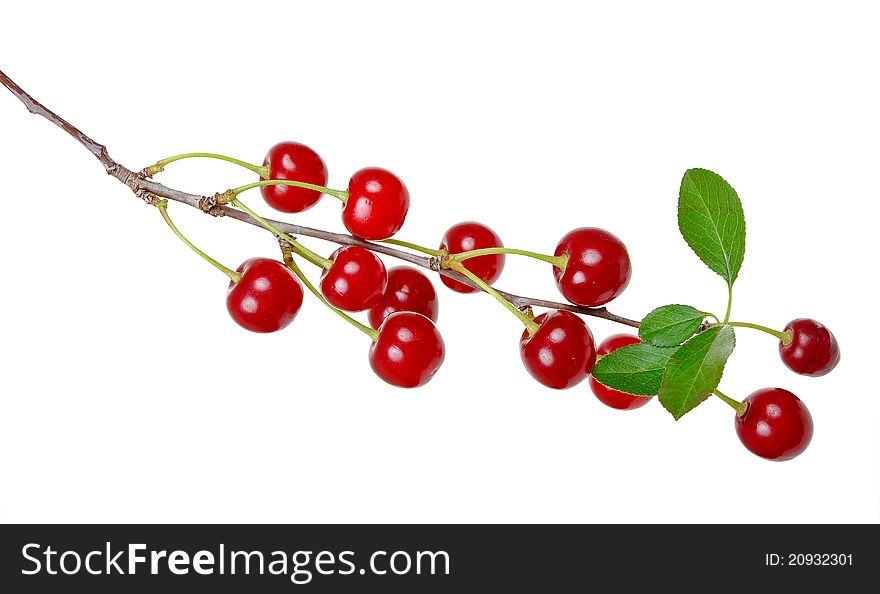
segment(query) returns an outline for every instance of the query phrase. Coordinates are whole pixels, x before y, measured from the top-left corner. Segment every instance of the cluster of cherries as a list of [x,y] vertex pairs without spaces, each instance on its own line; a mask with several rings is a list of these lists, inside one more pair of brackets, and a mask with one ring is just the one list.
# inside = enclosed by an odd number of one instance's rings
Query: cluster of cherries
[[[321,274],[320,292],[330,305],[345,312],[369,311],[370,325],[378,331],[368,355],[373,369],[383,379],[394,386],[415,387],[429,382],[444,360],[444,343],[434,324],[438,313],[437,295],[429,279],[419,271],[404,266],[388,270],[373,252],[356,244],[337,248]],[[565,258],[563,266],[553,266],[558,287],[570,302],[587,307],[603,305],[618,296],[629,283],[631,271],[629,256],[623,243],[609,232],[594,228],[579,228],[566,235],[559,243],[553,256]],[[592,333],[581,318],[567,311],[553,311],[536,316],[519,341],[522,359],[529,372],[543,384],[556,389],[570,388],[587,378],[597,358]],[[295,274],[282,261],[260,258],[246,261],[238,270],[242,279],[230,283],[227,299],[229,313],[242,327],[259,333],[281,330],[293,320],[303,301],[303,289]],[[401,180],[388,170],[373,167],[359,170],[350,179],[342,213],[343,224],[354,237],[375,242],[391,238],[402,226],[409,207],[409,193]],[[289,180],[325,187],[329,175],[323,159],[307,146],[286,141],[271,148],[263,164],[271,180]],[[495,231],[475,221],[453,225],[441,238],[438,254],[453,255],[474,250],[504,247]],[[318,202],[322,192],[306,187],[287,185],[267,185],[260,188],[265,202],[277,210],[290,213],[302,212]],[[505,265],[505,253],[473,256],[460,265],[488,286],[497,281]],[[441,276],[443,284],[458,293],[471,293],[478,289],[452,278]]]
[[[813,436],[813,421],[808,409],[795,394],[780,388],[764,388],[754,392],[745,399],[741,411],[735,418],[736,433],[745,447],[758,456],[775,461],[790,460],[805,451]],[[801,375],[819,377],[828,373],[839,363],[840,351],[836,338],[823,324],[812,319],[801,318],[789,322],[783,331],[788,337],[779,341],[779,356],[788,368]],[[608,388],[591,376],[590,385],[597,398],[610,407],[625,410],[632,410],[645,405],[652,398],[632,395]],[[605,355],[625,346],[642,342],[637,336],[626,334],[615,334],[599,344],[598,355]]]
[[[431,281],[422,273],[410,267],[387,268],[373,252],[359,245],[346,245],[333,252],[321,274],[320,293],[330,305],[345,312],[367,312],[373,339],[368,356],[373,371],[389,384],[409,388],[426,384],[444,361],[445,345],[437,328],[438,298]],[[620,334],[609,337],[596,348],[590,329],[578,315],[564,310],[552,310],[532,318],[523,313],[525,328],[520,340],[521,359],[528,372],[543,385],[556,389],[569,389],[588,378],[598,358],[641,340],[636,335]],[[563,236],[551,258],[556,285],[567,300],[584,308],[602,306],[620,295],[629,283],[632,266],[626,247],[616,236],[599,228],[578,228]],[[303,301],[303,286],[289,266],[274,259],[254,258],[239,266],[240,280],[230,282],[227,298],[228,312],[239,325],[254,332],[272,332],[284,328],[294,319]],[[736,431],[744,446],[763,458],[782,460],[796,456],[806,448],[812,436],[812,418],[803,403],[792,393],[775,387],[751,393],[736,419]],[[411,201],[406,186],[395,174],[378,167],[360,169],[351,178],[343,198],[342,221],[352,236],[369,241],[388,240],[402,227]],[[833,335],[815,320],[797,319],[784,329],[791,340],[780,340],[779,351],[785,364],[797,373],[815,376],[827,374],[839,361],[839,349]],[[318,154],[303,144],[283,141],[270,149],[263,164],[264,180],[288,180],[324,188],[328,180],[327,166]],[[441,263],[466,252],[504,247],[495,231],[475,221],[453,225],[441,239],[437,253]],[[321,189],[290,185],[265,185],[260,188],[266,204],[285,213],[300,213],[320,201]],[[505,264],[505,252],[468,257],[451,266],[486,291],[500,276]],[[591,389],[601,402],[616,409],[631,410],[644,406],[651,398],[628,394],[610,388],[589,377]],[[444,275],[440,278],[446,287],[460,293],[475,293],[476,288]]]
[[[427,383],[441,366],[445,353],[443,340],[434,323],[438,314],[437,296],[428,278],[414,269],[400,266],[389,271],[374,253],[360,246],[352,245],[338,248],[329,258],[329,265],[321,272],[320,291],[329,304],[342,311],[357,312],[368,310],[370,325],[377,330],[369,354],[369,361],[376,374],[390,384],[401,387],[416,387]],[[287,265],[277,260],[259,258],[246,261],[238,270],[241,280],[231,281],[227,295],[227,308],[234,321],[248,330],[265,333],[282,329],[292,322],[302,305],[303,289],[299,279]],[[409,193],[402,181],[391,172],[381,168],[373,167],[359,170],[350,179],[342,214],[343,223],[352,235],[364,240],[384,240],[395,234],[403,225],[409,206]],[[270,149],[263,163],[271,180],[291,180],[324,187],[329,179],[326,164],[316,152],[301,143],[281,142]],[[318,190],[290,185],[270,185],[260,187],[264,201],[277,210],[289,213],[301,212],[315,205],[323,195]]]

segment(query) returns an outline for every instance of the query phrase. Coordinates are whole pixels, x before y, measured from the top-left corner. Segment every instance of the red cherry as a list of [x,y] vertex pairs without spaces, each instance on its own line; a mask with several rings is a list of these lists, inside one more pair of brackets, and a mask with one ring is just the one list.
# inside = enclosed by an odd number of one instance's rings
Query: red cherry
[[812,376],[822,376],[830,372],[838,363],[840,359],[840,350],[835,336],[822,324],[815,320],[803,318],[790,321],[784,331],[792,333],[792,342],[786,346],[781,340],[779,346],[780,355],[785,365],[798,374]]
[[[269,179],[298,181],[326,187],[328,177],[327,167],[319,155],[307,146],[296,142],[281,142],[270,148],[264,160],[264,166],[269,167]],[[280,185],[261,186],[261,192],[264,199],[271,207],[282,212],[293,213],[305,211],[319,201],[321,193],[314,190],[292,186]]]
[[369,312],[368,317],[372,328],[379,328],[383,321],[391,314],[398,311],[408,311],[421,314],[436,322],[438,318],[439,302],[434,288],[428,277],[415,269],[403,266],[399,266],[388,270],[386,289],[380,300]]
[[749,405],[744,415],[735,417],[735,426],[738,437],[748,450],[761,457],[772,460],[781,461],[792,459],[802,453],[810,443],[813,433],[813,425],[810,413],[801,400],[791,392],[778,388],[765,388],[754,392],[743,401]]
[[411,312],[395,312],[388,316],[378,329],[379,337],[370,347],[369,360],[372,368],[377,375],[389,384],[399,387],[412,388],[426,384],[434,375],[440,367],[445,357],[445,347],[442,337],[433,322],[423,315]]
[[[612,389],[598,382],[592,375],[589,380],[592,391],[599,400],[610,407],[622,410],[632,410],[642,407],[650,401],[652,397],[637,396]],[[597,351],[597,355],[606,355],[622,347],[642,342],[637,336],[628,334],[615,334],[605,339],[599,346]]]
[[555,256],[568,255],[569,259],[564,272],[557,267],[553,267],[554,276],[559,290],[570,302],[587,307],[599,306],[609,302],[621,294],[628,284],[631,276],[631,264],[626,248],[619,238],[605,230],[596,228],[578,228],[565,235],[559,243],[555,251]]
[[409,208],[409,193],[402,181],[390,171],[376,167],[360,169],[351,177],[348,188],[348,197],[343,209],[343,223],[352,235],[368,240],[382,240],[391,237],[402,227]]
[[383,262],[371,251],[359,246],[345,246],[337,249],[329,258],[333,263],[330,269],[323,270],[320,282],[321,292],[330,304],[342,310],[354,312],[369,309],[379,302],[387,285],[387,273]]
[[556,389],[566,389],[574,386],[583,381],[592,370],[596,360],[596,355],[593,337],[587,325],[575,314],[562,310],[555,310],[536,316],[535,321],[541,328],[530,337],[527,330],[523,332],[520,343],[521,358],[526,368],[533,377],[546,386]]
[[[477,222],[470,221],[456,224],[449,228],[443,236],[440,246],[440,250],[452,254],[479,249],[499,247],[503,247],[500,237],[490,228]],[[505,254],[496,254],[466,259],[461,263],[464,267],[490,285],[497,280],[503,269],[505,262]],[[474,293],[476,289],[442,275],[441,280],[448,288],[461,293]]]
[[252,258],[240,265],[237,270],[242,276],[238,283],[230,282],[227,297],[227,308],[232,318],[242,327],[253,332],[264,333],[273,332],[284,328],[292,322],[301,307],[303,299],[303,288],[293,272],[280,262],[265,258]]

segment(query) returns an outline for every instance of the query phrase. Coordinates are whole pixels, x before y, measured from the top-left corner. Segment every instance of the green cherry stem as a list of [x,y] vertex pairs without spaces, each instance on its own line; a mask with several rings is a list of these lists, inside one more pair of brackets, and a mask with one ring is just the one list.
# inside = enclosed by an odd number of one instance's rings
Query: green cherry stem
[[167,200],[163,199],[156,205],[166,223],[176,236],[192,250],[227,276],[235,283],[241,281],[241,274],[223,265],[205,253],[188,240],[179,230],[173,222],[167,212]]
[[349,323],[369,336],[373,342],[377,341],[380,333],[376,330],[357,321],[340,310],[332,306],[309,280],[296,263],[289,252],[284,251],[284,262],[294,273],[307,288],[325,305],[330,309]]
[[440,251],[409,242],[395,239],[387,239],[385,240],[381,240],[377,243],[384,243],[403,247],[432,256],[438,256],[442,253]]
[[448,263],[449,268],[458,272],[468,278],[509,310],[525,325],[530,336],[534,334],[539,330],[540,326],[536,323],[527,315],[506,299],[487,283],[467,269],[459,262],[453,260]]
[[519,249],[502,247],[495,247],[493,248],[485,248],[467,251],[454,254],[449,254],[451,258],[459,262],[472,258],[488,255],[499,254],[510,254],[523,256],[543,261],[552,264],[564,271],[567,265],[569,259],[567,254],[563,254],[559,256],[553,256]]
[[727,396],[720,391],[721,390],[714,390],[714,394],[734,409],[737,413],[737,417],[742,417],[746,412],[748,408],[748,404],[744,402],[739,402]]
[[726,322],[728,326],[750,328],[764,332],[773,336],[781,340],[785,346],[790,344],[792,340],[792,336],[790,332],[782,332],[762,325],[745,322]]
[[193,158],[207,158],[220,160],[235,164],[256,173],[262,177],[269,177],[269,171],[267,167],[254,165],[250,163],[224,155],[214,153],[195,152],[176,155],[157,161],[154,165],[147,167],[144,171],[150,175],[162,172],[167,165],[176,161]]
[[303,188],[312,190],[335,197],[345,204],[348,199],[348,193],[345,191],[337,190],[326,187],[308,183],[290,180],[263,180],[251,183],[231,190],[234,195],[237,195],[248,190],[259,187],[278,185],[283,185]]
[[728,299],[726,311],[724,320],[724,324],[728,322],[731,314],[733,299],[732,287],[732,283],[728,283]]
[[237,198],[233,198],[231,204],[237,207],[252,217],[267,229],[274,233],[278,237],[283,239],[291,245],[294,251],[313,264],[322,268],[327,269],[332,268],[333,262],[308,249],[293,238],[279,229],[257,214],[249,208]]

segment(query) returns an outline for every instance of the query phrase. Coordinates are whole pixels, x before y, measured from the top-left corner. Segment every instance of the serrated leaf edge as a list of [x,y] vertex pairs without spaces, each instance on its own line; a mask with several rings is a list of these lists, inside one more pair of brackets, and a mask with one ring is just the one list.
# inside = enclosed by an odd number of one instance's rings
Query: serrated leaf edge
[[[664,409],[671,413],[676,421],[677,421],[696,408],[700,404],[706,400],[712,394],[712,390],[695,405],[686,411],[677,414],[671,411],[664,405]],[[722,326],[715,326],[720,329],[718,331],[719,335],[723,328],[730,328],[733,338],[733,344],[731,348],[731,354],[736,347],[736,337],[735,332],[731,326],[720,325]],[[722,368],[718,383],[713,390],[718,386],[723,378],[724,371],[726,368],[727,359],[722,367]],[[669,363],[668,361],[664,373],[664,380],[669,368]],[[706,332],[712,330],[711,328],[706,330]],[[709,351],[708,350],[706,354],[707,356]],[[662,379],[661,381],[661,388],[662,386]],[[705,356],[703,360],[705,362]],[[728,354],[729,359],[730,354]]]
[[[688,239],[681,224],[681,199],[679,199],[678,212],[678,226],[680,233],[687,244],[691,249],[710,271],[717,273],[706,260],[700,254],[694,246]],[[711,170],[703,168],[689,168],[685,173],[682,179],[682,185],[686,179],[691,185],[696,186],[695,182],[690,179],[688,174],[693,171],[698,171],[710,173],[719,177],[732,189],[739,200],[738,194],[729,182],[722,176]],[[731,268],[729,256],[724,258],[727,271],[727,277],[720,275],[731,289],[736,279],[738,278],[739,270],[734,274]],[[720,244],[724,245],[716,224],[712,220],[712,226]],[[743,257],[745,254],[745,250],[747,229],[744,224],[743,233]],[[701,195],[697,192],[701,202],[708,212],[708,206],[703,199]]]
[[657,307],[652,310],[642,318],[638,331],[639,337],[647,343],[660,348],[669,348],[679,346],[688,340],[696,334],[696,332],[681,342],[673,345],[665,344],[657,344],[647,339],[642,336],[641,325],[654,313],[662,309],[670,307],[685,307],[690,308],[701,313],[703,319],[711,315],[709,312],[701,311],[694,307],[686,304],[674,303]]
[[[650,398],[658,396],[656,394],[647,395],[645,394],[636,394],[632,392],[603,384],[595,375],[593,377],[597,382],[606,387],[616,391],[634,396]],[[607,357],[615,353],[639,346],[638,344],[632,344],[620,348],[604,356]],[[674,346],[668,347],[661,347],[647,343],[643,343],[658,349],[667,349],[674,352],[670,353],[670,359],[677,347]],[[665,372],[665,366],[664,364],[664,374]],[[667,364],[669,359],[667,358]]]

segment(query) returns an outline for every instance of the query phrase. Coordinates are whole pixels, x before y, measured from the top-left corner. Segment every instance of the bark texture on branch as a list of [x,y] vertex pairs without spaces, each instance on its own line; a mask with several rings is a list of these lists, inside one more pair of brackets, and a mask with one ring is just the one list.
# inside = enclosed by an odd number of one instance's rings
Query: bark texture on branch
[[[107,173],[129,187],[135,195],[150,202],[157,197],[167,199],[197,208],[212,215],[226,217],[262,228],[262,224],[247,214],[229,206],[217,206],[213,197],[196,195],[171,188],[148,178],[141,173],[136,173],[120,164],[111,158],[105,146],[95,141],[32,97],[0,70],[0,82],[23,103],[30,112],[44,118],[61,128],[93,154],[104,167]],[[483,290],[469,279],[455,271],[440,268],[437,259],[407,252],[388,245],[364,241],[350,235],[321,230],[275,220],[267,219],[273,226],[290,235],[311,237],[343,245],[359,245],[377,253],[383,254],[438,273],[477,289]],[[582,307],[566,303],[521,296],[498,290],[503,297],[519,308],[536,307],[565,310],[608,320],[637,328],[640,322],[609,312],[605,307],[593,308]]]

